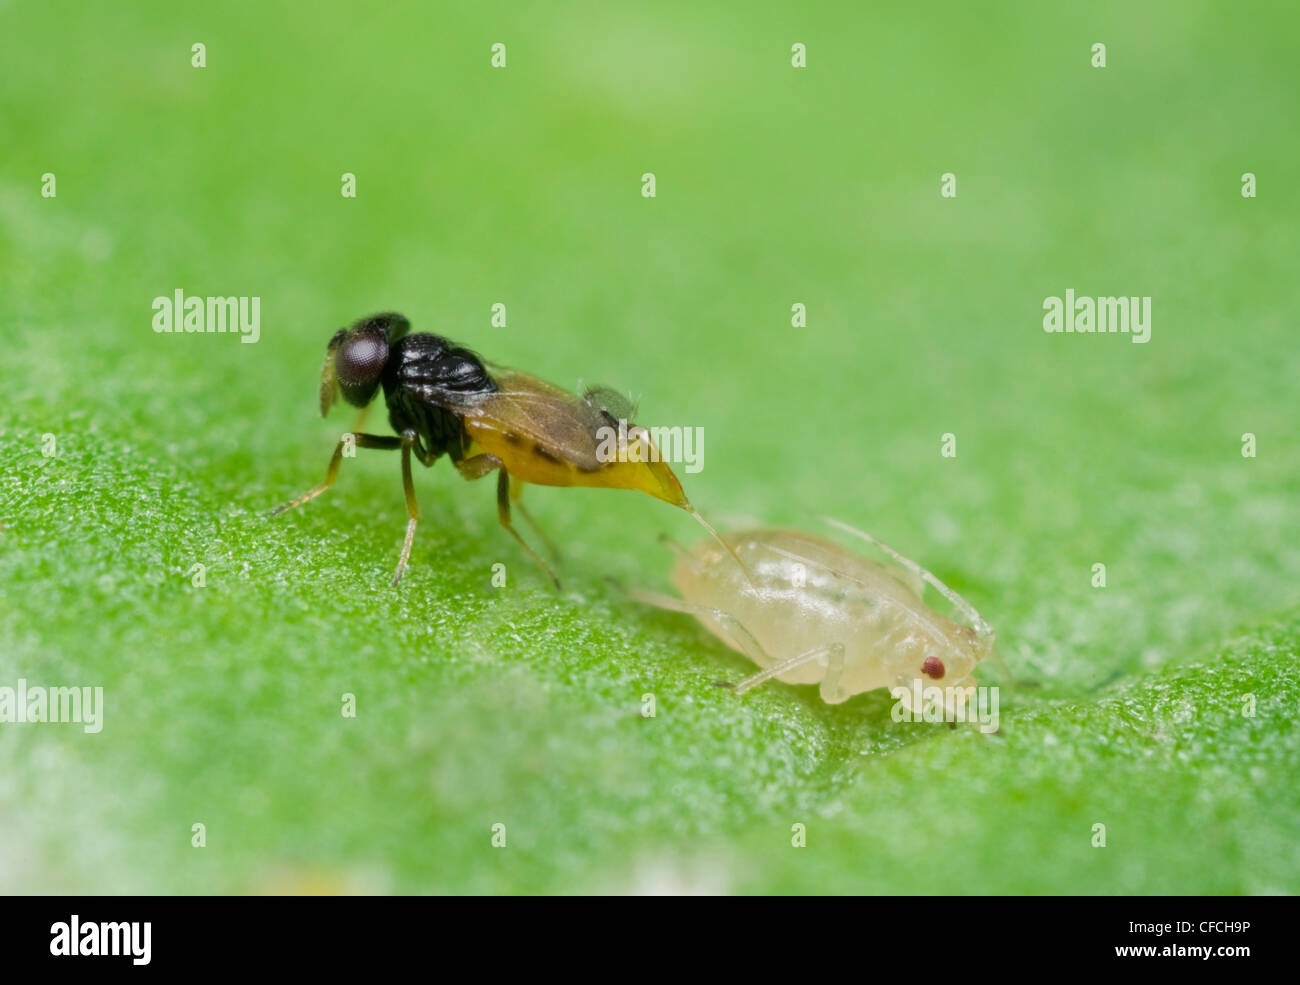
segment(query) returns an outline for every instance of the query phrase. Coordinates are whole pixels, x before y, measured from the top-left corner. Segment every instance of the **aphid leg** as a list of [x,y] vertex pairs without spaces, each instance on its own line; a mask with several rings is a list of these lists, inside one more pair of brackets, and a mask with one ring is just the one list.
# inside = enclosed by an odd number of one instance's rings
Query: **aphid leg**
[[933,574],[916,563],[870,535],[830,517],[823,517],[828,523],[873,545],[888,555],[905,568],[914,573],[937,590],[970,621],[978,635],[991,641],[995,635],[993,629],[963,597],[949,588]]
[[398,585],[406,568],[412,548],[414,535],[419,516],[419,510],[414,487],[411,466],[411,450],[418,440],[416,432],[408,430],[401,435],[402,469],[403,484],[408,516],[408,523],[401,555],[392,583],[393,588]]
[[268,516],[274,516],[289,509],[297,507],[315,498],[330,488],[337,478],[341,465],[344,448],[350,436],[358,447],[374,449],[393,450],[402,447],[402,439],[392,436],[382,436],[356,432],[342,436],[330,461],[324,480],[312,490],[269,511]]
[[837,703],[845,698],[840,686],[841,677],[844,669],[846,650],[843,644],[836,643],[831,645],[828,657],[828,667],[826,675],[820,683],[819,692],[823,700],[827,703]]
[[803,653],[786,659],[771,666],[737,684],[734,689],[737,694],[742,694],[773,678],[811,662],[828,661],[828,679],[835,674],[828,693],[826,679],[822,685],[822,695],[825,700],[829,692],[833,696],[839,696],[839,677],[843,667],[844,655],[844,644],[836,643],[814,648]]
[[560,581],[551,567],[534,551],[514,528],[511,521],[511,510],[509,490],[510,484],[510,475],[504,468],[500,468],[498,483],[498,514],[500,524],[511,533],[515,539],[552,580],[557,590],[561,588]]
[[997,650],[990,650],[989,657],[997,666],[999,671],[1006,680],[1007,684],[1013,688],[1017,686],[1017,683],[1009,668]]
[[753,635],[736,616],[723,610],[689,603],[675,597],[638,589],[629,589],[627,595],[637,601],[667,610],[693,615],[699,618],[712,618],[724,627],[739,649],[755,663],[764,667],[772,661]]
[[675,541],[665,533],[661,533],[658,538],[659,542],[669,547],[674,553],[680,563],[684,564],[697,574],[703,570],[699,561],[692,552]]

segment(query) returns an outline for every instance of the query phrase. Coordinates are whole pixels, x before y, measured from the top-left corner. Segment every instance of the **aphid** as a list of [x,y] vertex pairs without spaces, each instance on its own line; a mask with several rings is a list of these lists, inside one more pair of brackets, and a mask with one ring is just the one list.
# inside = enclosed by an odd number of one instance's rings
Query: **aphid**
[[402,478],[409,521],[393,584],[398,584],[407,564],[419,515],[411,469],[411,454],[430,467],[445,453],[465,479],[477,479],[497,470],[498,520],[558,586],[555,574],[511,525],[512,501],[539,536],[546,540],[518,499],[523,483],[639,490],[691,513],[716,539],[717,535],[692,506],[671,469],[662,461],[647,431],[626,421],[631,409],[616,392],[592,387],[580,397],[523,373],[485,363],[471,351],[434,334],[408,334],[410,322],[401,314],[385,313],[365,318],[335,333],[329,341],[320,386],[320,411],[326,416],[339,397],[356,407],[367,408],[381,387],[395,436],[350,432],[337,445],[323,481],[317,487],[271,511],[271,516],[305,503],[326,491],[336,480],[347,446],[401,451]]
[[[711,542],[702,542],[689,551],[680,548],[672,579],[682,598],[637,591],[631,594],[641,601],[696,616],[708,630],[761,667],[761,671],[733,687],[741,694],[772,678],[791,684],[818,683],[823,701],[840,704],[852,695],[882,687],[912,687],[913,681],[963,688],[974,684],[973,669],[992,649],[996,633],[972,606],[925,569],[866,534],[831,519],[831,524],[868,542],[897,562],[896,566],[877,561],[819,537],[797,531],[760,529],[725,535],[725,540],[745,567],[743,572]],[[921,600],[925,583],[937,589],[972,625],[961,625],[932,610]]]

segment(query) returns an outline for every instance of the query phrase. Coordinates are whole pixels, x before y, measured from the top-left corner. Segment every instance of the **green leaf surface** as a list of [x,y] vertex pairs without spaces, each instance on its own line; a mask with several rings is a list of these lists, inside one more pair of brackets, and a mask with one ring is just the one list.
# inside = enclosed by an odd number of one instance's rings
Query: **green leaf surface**
[[[1300,19],[1272,5],[939,6],[885,12],[826,2],[775,13],[740,4],[616,9],[602,3],[286,8],[246,2],[59,8],[22,2],[0,8],[3,155],[0,159],[0,384],[0,685],[102,686],[105,727],[0,723],[0,892],[1293,893],[1300,889],[1300,590],[1295,243],[1300,221],[1294,63]],[[704,469],[680,476],[696,506],[718,526],[787,525],[822,533],[829,514],[889,541],[968,597],[998,629],[1000,729],[895,722],[884,691],[827,707],[812,688],[770,684],[742,698],[710,685],[751,668],[691,619],[627,601],[618,583],[669,591],[665,534],[686,544],[700,533],[687,515],[632,492],[530,488],[527,502],[564,555],[557,594],[496,522],[494,481],[465,483],[445,461],[415,476],[423,515],[405,581],[389,587],[406,523],[396,454],[362,450],[327,496],[272,520],[265,511],[317,482],[348,415],[318,418],[315,390],[326,339],[341,324],[382,309],[566,387],[604,383],[637,399],[642,423],[704,429]],[[175,292],[261,298],[261,338],[153,332],[153,299]],[[1066,293],[1152,297],[1152,336],[1045,334],[1043,300]],[[790,66],[792,43],[807,44],[808,68]],[[1242,173],[1257,174],[1258,198],[1241,196]],[[508,45],[507,68],[489,65],[496,41]],[[357,198],[339,194],[344,172],[357,175]]]

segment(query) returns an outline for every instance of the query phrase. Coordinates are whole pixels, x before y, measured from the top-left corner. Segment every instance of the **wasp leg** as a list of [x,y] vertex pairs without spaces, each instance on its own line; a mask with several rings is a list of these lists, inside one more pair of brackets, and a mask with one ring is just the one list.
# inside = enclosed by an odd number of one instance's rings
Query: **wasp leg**
[[371,409],[375,405],[372,403],[361,408],[358,412],[353,425],[353,432],[361,432],[364,428]]
[[[734,646],[760,667],[765,667],[774,662],[753,635],[736,616],[723,610],[686,602],[672,596],[636,589],[631,589],[626,592],[631,599],[663,609],[692,615],[702,619],[713,619],[723,626],[733,641]],[[717,682],[717,686],[732,687],[728,682]]]
[[743,694],[768,680],[795,669],[809,662],[820,662],[824,660],[828,662],[828,672],[821,685],[822,698],[829,703],[837,703],[833,700],[840,697],[839,679],[843,669],[845,647],[841,643],[836,643],[825,646],[817,647],[768,667],[736,685],[734,689],[737,694]]
[[504,465],[500,459],[493,455],[484,453],[456,462],[456,468],[465,480],[472,480],[484,477]]
[[511,533],[516,540],[551,579],[558,591],[561,587],[560,581],[551,567],[534,551],[514,528],[511,521],[510,488],[510,475],[503,467],[499,469],[498,490],[498,515],[500,524]]
[[357,447],[387,450],[394,450],[402,447],[402,439],[391,436],[382,436],[356,432],[352,432],[341,437],[330,461],[324,480],[317,486],[308,492],[273,509],[266,515],[273,516],[306,503],[328,490],[336,480],[340,470],[343,453],[348,438],[352,438]]
[[411,448],[418,446],[418,438],[415,431],[406,430],[400,438],[403,485],[408,516],[408,523],[400,559],[391,584],[395,588],[400,581],[407,566],[413,543],[413,539],[419,516],[419,509],[414,487],[411,466]]
[[465,479],[472,480],[484,477],[495,470],[499,470],[498,489],[498,512],[499,522],[516,540],[543,570],[558,590],[560,583],[552,568],[526,543],[512,525],[510,502],[511,498],[510,483],[511,477],[504,467],[504,463],[494,455],[483,453],[462,460],[456,463],[456,467]]
[[521,498],[522,489],[525,484],[512,477],[510,495],[513,505],[528,524],[553,559],[558,562],[561,560],[561,554],[558,548],[539,526],[531,514],[522,503]]

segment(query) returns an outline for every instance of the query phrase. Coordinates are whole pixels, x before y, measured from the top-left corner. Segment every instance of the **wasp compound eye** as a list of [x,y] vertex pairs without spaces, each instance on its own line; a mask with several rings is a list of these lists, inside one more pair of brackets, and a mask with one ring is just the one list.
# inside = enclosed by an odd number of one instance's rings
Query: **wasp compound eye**
[[944,663],[938,658],[932,656],[925,659],[922,665],[922,673],[936,680],[943,678],[945,671]]
[[336,357],[335,370],[338,382],[345,399],[355,406],[364,406],[370,402],[378,386],[388,357],[389,348],[382,335],[365,333],[356,335],[344,342]]
[[359,320],[351,327],[354,334],[381,335],[389,345],[394,344],[406,335],[410,328],[410,322],[405,316],[394,312],[388,312],[367,317]]

